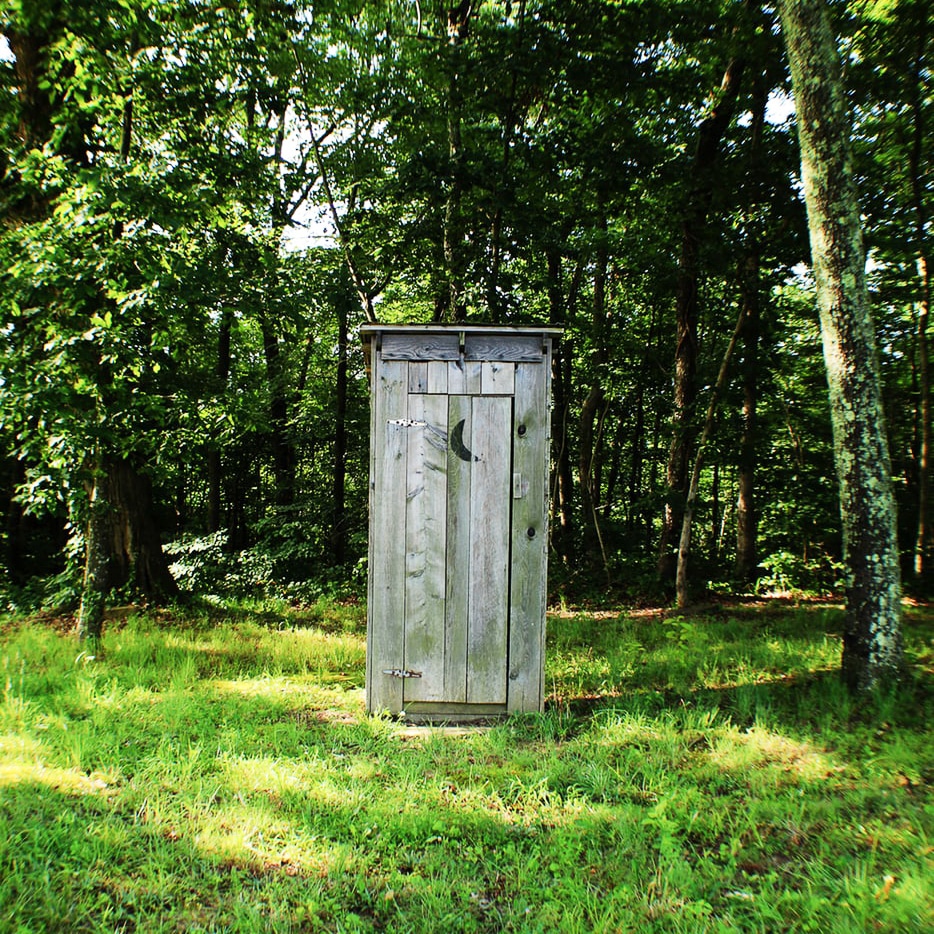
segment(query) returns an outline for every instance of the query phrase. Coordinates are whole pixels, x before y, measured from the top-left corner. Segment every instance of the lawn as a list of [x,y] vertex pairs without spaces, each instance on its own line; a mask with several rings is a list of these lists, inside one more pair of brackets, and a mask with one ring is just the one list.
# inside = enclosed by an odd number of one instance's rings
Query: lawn
[[414,727],[363,713],[364,615],[362,607],[323,602],[301,610],[267,605],[132,612],[108,625],[104,656],[92,659],[54,620],[8,620],[0,636],[0,932],[501,932],[927,932],[934,927],[931,836],[933,611],[925,606],[906,609],[911,674],[901,693],[856,703],[837,684],[841,611],[833,603],[772,601],[713,605],[700,614],[676,616],[659,610],[555,612],[549,621],[546,712],[477,728]]

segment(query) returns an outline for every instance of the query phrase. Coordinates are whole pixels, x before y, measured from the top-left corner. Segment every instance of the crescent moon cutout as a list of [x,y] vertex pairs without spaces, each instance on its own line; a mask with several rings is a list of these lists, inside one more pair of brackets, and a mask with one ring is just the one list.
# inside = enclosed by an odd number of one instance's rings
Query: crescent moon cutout
[[465,445],[463,439],[463,435],[465,424],[465,419],[461,419],[455,426],[451,434],[451,439],[450,443],[451,449],[459,458],[467,462],[476,461],[480,460]]

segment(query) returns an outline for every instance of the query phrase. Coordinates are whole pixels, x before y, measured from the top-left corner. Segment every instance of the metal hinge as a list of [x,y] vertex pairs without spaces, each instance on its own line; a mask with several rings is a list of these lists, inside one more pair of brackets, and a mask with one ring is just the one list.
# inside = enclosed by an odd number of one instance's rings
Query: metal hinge
[[387,669],[383,670],[383,673],[389,676],[397,678],[422,678],[422,672],[420,672],[404,669],[395,668],[393,669]]
[[406,428],[417,427],[426,427],[427,423],[426,421],[414,419],[389,419],[388,424]]

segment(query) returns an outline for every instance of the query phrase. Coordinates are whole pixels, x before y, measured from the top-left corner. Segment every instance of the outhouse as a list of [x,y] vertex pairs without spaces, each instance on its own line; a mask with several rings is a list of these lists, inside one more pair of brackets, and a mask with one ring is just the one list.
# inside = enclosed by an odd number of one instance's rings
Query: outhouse
[[373,324],[361,328],[371,384],[370,513],[366,695],[369,712],[385,711],[417,720],[485,718],[542,708],[545,628],[551,361],[553,343],[561,331],[554,328],[455,326],[397,326]]

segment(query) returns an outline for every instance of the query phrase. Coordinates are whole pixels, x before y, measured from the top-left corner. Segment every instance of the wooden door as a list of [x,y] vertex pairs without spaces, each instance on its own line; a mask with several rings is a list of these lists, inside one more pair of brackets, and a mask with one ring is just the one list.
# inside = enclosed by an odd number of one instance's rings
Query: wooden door
[[404,530],[405,574],[404,672],[403,703],[406,709],[424,703],[435,705],[505,705],[507,700],[512,397],[504,395],[452,395],[413,393],[408,396]]
[[542,710],[546,588],[550,337],[537,333],[436,330],[374,327],[370,342],[372,383],[367,658],[367,709],[432,720]]

